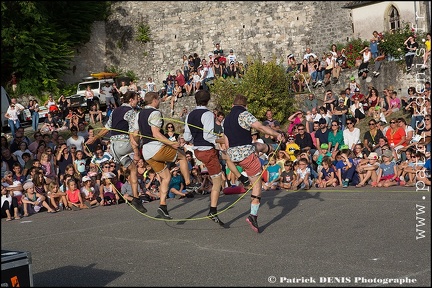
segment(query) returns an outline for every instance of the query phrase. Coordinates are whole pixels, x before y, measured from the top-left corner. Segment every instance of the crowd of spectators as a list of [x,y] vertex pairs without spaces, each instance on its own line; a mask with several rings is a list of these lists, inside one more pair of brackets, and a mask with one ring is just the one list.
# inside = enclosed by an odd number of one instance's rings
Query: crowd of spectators
[[[287,117],[288,125],[283,129],[280,122],[274,119],[272,110],[267,111],[263,124],[277,130],[286,130],[286,143],[278,143],[268,135],[261,135],[256,131],[251,131],[252,142],[265,143],[273,147],[274,153],[260,153],[262,165],[266,165],[262,189],[308,189],[314,186],[320,188],[341,186],[345,188],[349,186],[362,187],[366,185],[389,187],[396,185],[413,186],[418,180],[430,186],[430,82],[426,82],[424,91],[418,91],[413,87],[401,95],[390,86],[381,93],[373,87],[363,93],[353,76],[348,87],[338,93],[327,88],[321,106],[313,93],[309,93],[302,109]],[[36,124],[32,139],[24,135],[24,127],[17,127],[11,140],[1,136],[2,216],[9,220],[25,217],[43,210],[53,213],[63,210],[79,210],[131,201],[132,195],[129,180],[130,172],[112,160],[109,141],[99,139],[92,143],[96,122],[102,123],[110,113],[108,108],[105,115],[93,105],[89,111],[69,109],[67,100],[62,96],[57,102],[50,98],[45,105],[57,106],[58,110],[52,110],[40,129]],[[159,92],[162,101],[170,101],[172,116],[175,102],[180,98],[192,94],[199,89],[207,89],[216,77],[243,77],[245,71],[243,66],[236,58],[232,48],[226,56],[218,43],[214,51],[208,54],[208,59],[200,59],[197,53],[183,57],[183,68],[168,74]],[[308,47],[294,89],[301,90],[308,85],[326,85],[330,81],[337,82],[341,69],[347,68],[342,58],[343,53],[334,47],[327,57],[321,71],[318,57]],[[191,142],[186,142],[180,131],[176,132],[176,124],[167,123],[163,132],[167,138],[178,141],[186,153],[192,181],[201,184],[199,194],[208,194],[211,186],[211,180],[204,165],[194,157]],[[159,199],[159,177],[143,159],[137,163],[139,190],[143,203]],[[192,198],[194,194],[184,190],[184,182],[176,164],[172,163],[169,168],[173,176],[168,197],[177,198]],[[149,91],[157,91],[157,85],[149,77],[144,89],[124,84],[119,89],[132,90],[142,93]],[[223,179],[225,188],[242,184],[220,160],[225,172]],[[215,111],[215,126],[221,134],[224,111]],[[298,67],[293,56],[288,55],[288,69]],[[368,131],[362,131],[355,126],[363,121],[368,123]],[[314,70],[309,67],[310,60],[317,64]],[[184,109],[182,118],[188,112]]]

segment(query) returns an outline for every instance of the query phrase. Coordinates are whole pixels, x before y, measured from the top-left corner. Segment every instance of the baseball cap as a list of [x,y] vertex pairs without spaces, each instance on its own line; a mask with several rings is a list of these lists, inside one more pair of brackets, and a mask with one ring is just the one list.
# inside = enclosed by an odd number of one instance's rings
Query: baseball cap
[[393,154],[392,151],[388,150],[385,150],[382,155],[383,157],[387,157],[391,159],[393,158]]
[[230,49],[229,53],[230,52],[234,52],[233,49]]
[[356,79],[354,78],[356,77],[352,76],[350,78],[351,81],[354,81]]
[[339,102],[344,102],[344,99],[343,98],[339,98]]
[[330,146],[326,143],[322,143],[324,144],[321,144],[320,148],[321,146],[321,149],[328,149],[329,147]]
[[289,59],[295,56],[292,54],[290,54],[286,57]]
[[378,111],[379,111],[381,107],[379,106],[375,106],[375,110]]
[[82,178],[82,182],[91,181],[91,178],[89,176],[85,176]]
[[340,150],[350,149],[349,148],[349,146],[345,144],[343,145],[341,145]]
[[259,134],[259,132],[254,128],[252,128],[251,131],[251,135]]
[[354,90],[354,92],[360,92],[360,90],[357,86]]
[[379,158],[377,153],[375,152],[371,152],[368,157],[368,159],[375,160],[377,160]]

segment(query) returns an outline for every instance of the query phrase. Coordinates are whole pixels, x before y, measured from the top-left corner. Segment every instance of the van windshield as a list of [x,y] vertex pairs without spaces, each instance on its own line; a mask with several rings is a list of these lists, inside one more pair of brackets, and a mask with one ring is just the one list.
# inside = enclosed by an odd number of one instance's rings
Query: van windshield
[[93,91],[93,89],[97,89],[101,88],[99,86],[99,82],[94,82],[90,83],[80,83],[78,86],[78,91],[86,90],[88,85],[89,86],[90,86]]

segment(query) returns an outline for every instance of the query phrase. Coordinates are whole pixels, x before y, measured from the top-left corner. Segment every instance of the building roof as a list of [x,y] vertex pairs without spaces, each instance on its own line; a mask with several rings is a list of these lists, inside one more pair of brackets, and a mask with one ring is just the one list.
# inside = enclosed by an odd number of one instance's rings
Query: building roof
[[344,8],[348,8],[350,9],[365,6],[372,4],[374,4],[380,2],[384,2],[382,1],[351,1],[349,2],[343,6],[341,7]]

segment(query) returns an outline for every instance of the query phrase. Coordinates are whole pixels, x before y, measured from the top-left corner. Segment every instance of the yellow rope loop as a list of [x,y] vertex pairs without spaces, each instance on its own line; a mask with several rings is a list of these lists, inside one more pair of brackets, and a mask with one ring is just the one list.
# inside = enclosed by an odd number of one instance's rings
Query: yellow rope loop
[[[156,217],[151,216],[141,212],[132,205],[128,205],[136,211],[141,214],[151,219],[159,221],[174,222],[194,221],[199,220],[209,219],[207,216],[203,217],[192,218],[178,219],[164,219]],[[223,210],[216,212],[215,216],[223,213],[234,206],[238,202],[249,193],[263,175],[269,165],[269,162],[263,168],[261,174],[255,181],[248,189],[247,191],[231,204]],[[162,141],[153,137],[142,135],[138,133],[127,133],[129,134],[133,134],[134,136],[138,136],[162,142]],[[104,127],[102,128],[94,128],[95,131],[98,130],[106,129],[114,131],[123,132],[124,134],[124,131],[112,128],[109,129]],[[204,131],[204,132],[208,132],[220,136],[220,134],[215,133],[212,131],[205,131],[201,127],[195,126],[188,124],[188,125]],[[171,118],[160,118],[163,119],[168,119],[172,122],[177,122],[185,124],[185,122],[181,121]],[[122,194],[118,191],[116,187],[114,186],[118,194],[125,200]],[[93,154],[85,143],[84,144],[85,146],[92,155],[93,158]],[[275,150],[276,151],[280,148],[281,142],[280,142]],[[98,164],[99,169],[103,172]],[[128,139],[124,141],[129,141]]]

